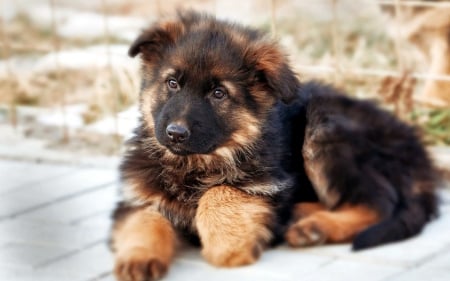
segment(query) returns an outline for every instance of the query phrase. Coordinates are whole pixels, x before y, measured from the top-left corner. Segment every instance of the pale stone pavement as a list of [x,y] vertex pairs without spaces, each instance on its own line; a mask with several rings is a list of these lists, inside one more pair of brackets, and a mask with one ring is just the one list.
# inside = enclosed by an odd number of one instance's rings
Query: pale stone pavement
[[[0,280],[9,281],[64,281],[115,280],[111,274],[113,259],[107,248],[107,235],[110,223],[109,215],[118,198],[118,176],[115,168],[101,168],[92,166],[40,163],[28,161],[0,160]],[[197,249],[186,249],[178,255],[165,280],[172,281],[190,280],[283,281],[341,280],[388,281],[423,281],[450,281],[450,189],[446,188],[441,191],[441,217],[428,225],[422,234],[407,241],[356,253],[351,252],[349,245],[324,246],[306,249],[291,249],[285,246],[281,246],[264,253],[260,261],[254,265],[236,269],[217,269],[203,261]]]

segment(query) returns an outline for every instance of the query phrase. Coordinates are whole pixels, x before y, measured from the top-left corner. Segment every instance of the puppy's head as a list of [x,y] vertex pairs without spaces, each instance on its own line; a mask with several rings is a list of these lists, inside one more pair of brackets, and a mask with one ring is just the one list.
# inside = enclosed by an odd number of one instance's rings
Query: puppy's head
[[169,149],[172,153],[180,155],[199,154],[208,154],[226,147],[245,147],[255,141],[260,135],[265,120],[278,100],[288,103],[296,98],[299,82],[290,68],[284,55],[273,41],[267,39],[265,35],[255,30],[218,20],[212,17],[190,12],[181,14],[174,20],[160,22],[143,31],[128,50],[131,57],[141,54],[143,78],[141,96],[141,109],[147,129],[153,131],[159,143]]

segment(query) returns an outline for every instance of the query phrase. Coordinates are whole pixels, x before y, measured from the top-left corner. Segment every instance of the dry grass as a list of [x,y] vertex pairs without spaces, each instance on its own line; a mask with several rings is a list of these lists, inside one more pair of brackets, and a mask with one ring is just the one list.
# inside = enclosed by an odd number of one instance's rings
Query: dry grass
[[[67,94],[70,103],[85,102],[88,98],[91,91],[90,88],[94,81],[94,76],[86,71],[63,70],[59,72],[55,71],[36,73],[29,75],[15,76],[11,78],[0,77],[0,92],[5,94],[0,95],[0,103],[4,103],[13,102],[19,105],[32,105],[48,107],[53,106],[59,102],[61,96]],[[81,96],[76,91],[80,89],[87,89],[86,95]]]
[[[8,39],[9,52],[6,52],[6,47],[0,47],[0,58],[4,59],[8,57],[25,55],[30,56],[37,56],[46,54],[54,49],[54,35],[50,26],[46,27],[42,27],[33,23],[27,15],[20,13],[4,26],[5,35]],[[66,38],[59,40],[60,45],[58,47],[62,49],[79,48],[109,42],[110,44],[121,43],[129,43],[124,40],[117,37],[104,35],[96,38]]]
[[[337,67],[338,72],[321,74],[304,72],[299,73],[303,80],[313,78],[332,83],[350,94],[360,98],[377,99],[387,108],[392,110],[403,119],[421,127],[425,135],[426,142],[430,144],[450,144],[450,110],[433,110],[424,108],[414,102],[413,97],[421,84],[405,74],[402,78],[355,75],[348,72],[347,68],[363,68],[395,70],[398,64],[393,41],[387,36],[386,27],[376,20],[355,15],[349,18],[341,18],[338,27],[334,27],[331,21],[320,21],[305,14],[292,17],[277,17],[277,35],[285,42],[287,38],[287,51],[291,56],[294,66],[298,64],[315,66],[322,65],[331,65]],[[123,70],[94,69],[72,70],[64,69],[60,72],[48,72],[36,73],[28,77],[20,75],[13,79],[0,77],[0,104],[19,105],[29,105],[49,107],[59,105],[63,102],[67,104],[87,104],[87,109],[82,116],[85,123],[89,124],[107,115],[115,114],[136,101],[139,88],[139,77]],[[14,51],[9,55],[33,57],[45,54],[53,49],[51,29],[40,28],[36,26],[24,15],[19,15],[5,27],[5,32]],[[138,0],[131,3],[119,2],[106,8],[106,12],[110,14],[133,15],[157,15],[172,7],[171,3],[178,0],[158,1],[165,4],[159,7],[142,0]],[[102,37],[91,39],[65,39],[61,41],[61,49],[87,46],[107,42],[124,42],[119,39]],[[333,41],[333,27],[338,31],[337,43]],[[270,32],[270,19],[261,27]],[[207,3],[212,5],[212,1],[202,0],[194,2],[200,5]],[[0,47],[0,56],[5,59],[6,53]],[[103,7],[97,6],[99,14],[103,12]]]
[[[347,72],[345,68],[365,68],[391,70],[396,70],[398,62],[395,53],[394,43],[387,35],[384,26],[377,26],[376,22],[361,18],[353,18],[351,24],[347,23],[340,25],[337,50],[332,50],[333,42],[330,22],[301,21],[300,25],[296,19],[280,20],[278,28],[282,36],[293,36],[294,41],[293,48],[294,54],[293,58],[295,62],[308,65],[333,65],[337,67],[337,73],[314,74],[302,73],[301,78],[305,80],[312,78],[336,85],[351,95],[361,98],[368,98],[377,100],[387,109],[392,111],[403,120],[416,126],[421,130],[425,143],[432,145],[450,145],[450,109],[430,109],[415,102],[414,97],[423,82],[413,78],[406,72],[400,77],[364,76],[353,75]],[[413,69],[418,60],[411,53],[409,64]],[[268,22],[264,27],[268,29]]]
[[383,79],[383,80],[378,91],[378,94],[381,98],[383,102],[389,105],[392,105],[393,111],[396,115],[403,119],[409,119],[409,117],[414,108],[413,96],[414,90],[417,80],[413,78],[406,72],[399,78],[389,76]]
[[[0,76],[0,104],[8,104],[13,108],[18,105],[49,107],[65,104],[88,104],[88,110],[82,115],[86,123],[91,123],[107,115],[116,113],[132,104],[136,99],[137,92],[138,78],[124,70],[115,69],[110,71],[106,69],[84,69],[76,70],[66,69],[28,74],[16,73],[12,76]],[[19,14],[4,26],[4,32],[8,39],[9,51],[4,48],[0,48],[0,58],[5,59],[11,57],[19,57],[33,60],[54,50],[53,42],[54,36],[50,27],[42,28],[35,24],[24,14]],[[123,40],[113,37],[103,37],[86,39],[82,38],[61,39],[60,49],[80,48],[107,42],[111,44],[124,42]]]
[[76,104],[88,104],[88,110],[83,114],[83,118],[86,124],[91,123],[106,115],[112,115],[128,107],[136,101],[138,90],[138,78],[124,70],[115,70],[113,74],[105,69],[77,70],[71,70],[65,69],[58,72],[54,71],[38,73],[33,74],[28,77],[0,78],[0,104],[29,105],[44,107],[50,107],[64,103],[65,105]]
[[103,73],[103,75],[97,76],[94,83],[95,95],[86,102],[88,105],[88,110],[83,115],[83,121],[87,124],[97,121],[106,115],[113,115],[127,108],[137,101],[139,80],[138,76],[130,73],[124,70],[117,70],[113,73]]
[[417,81],[406,73],[402,77],[398,78],[390,77],[386,77],[380,85],[379,95],[387,106],[391,106],[391,108],[395,114],[404,120],[420,128],[423,135],[424,142],[431,145],[450,145],[450,109],[430,109],[414,102],[414,88]]
[[5,48],[0,48],[0,57],[4,59],[10,56],[17,55],[35,55],[44,54],[52,49],[51,44],[52,36],[52,32],[50,28],[40,28],[33,24],[29,18],[24,14],[18,14],[15,18],[8,22],[8,24],[4,26],[4,32],[9,44],[10,51],[7,53]]

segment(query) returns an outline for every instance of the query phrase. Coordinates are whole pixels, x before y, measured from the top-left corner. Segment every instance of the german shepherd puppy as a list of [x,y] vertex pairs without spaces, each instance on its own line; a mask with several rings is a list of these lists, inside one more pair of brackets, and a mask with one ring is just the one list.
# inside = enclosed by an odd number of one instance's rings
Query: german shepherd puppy
[[142,62],[142,83],[140,97],[141,122],[129,144],[121,166],[124,200],[118,206],[114,214],[111,245],[116,257],[115,274],[120,281],[138,281],[160,279],[168,269],[176,251],[177,240],[185,238],[201,244],[203,257],[213,265],[224,267],[242,266],[255,262],[264,248],[284,240],[293,247],[353,241],[353,248],[357,250],[407,238],[420,232],[424,225],[436,212],[434,189],[436,178],[431,162],[412,128],[368,102],[347,98],[335,89],[315,82],[300,83],[277,44],[259,31],[192,12],[179,13],[175,20],[160,21],[143,32],[130,47],[129,56],[140,55]]

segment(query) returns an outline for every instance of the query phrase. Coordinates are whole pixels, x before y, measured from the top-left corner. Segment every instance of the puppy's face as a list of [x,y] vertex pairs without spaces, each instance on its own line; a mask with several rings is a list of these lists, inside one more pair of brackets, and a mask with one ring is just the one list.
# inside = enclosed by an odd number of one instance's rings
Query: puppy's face
[[143,61],[143,78],[141,96],[141,110],[147,128],[154,133],[159,143],[176,155],[201,154],[208,154],[224,147],[243,147],[252,143],[258,138],[266,117],[278,99],[288,102],[296,96],[298,81],[293,74],[275,44],[268,41],[258,32],[196,14],[180,14],[178,20],[160,23],[143,32],[130,48],[130,55],[134,56],[140,53]]
[[229,49],[224,35],[214,34],[207,30],[202,31],[195,34],[185,36],[170,48],[164,49],[163,54],[164,59],[159,63],[149,68],[152,73],[148,86],[143,92],[143,98],[146,108],[142,108],[143,114],[150,114],[154,124],[155,135],[160,143],[176,154],[203,154],[210,153],[223,144],[242,126],[240,119],[246,119],[248,126],[254,126],[254,117],[259,109],[252,99],[249,89],[252,82],[249,73],[242,73],[238,62],[243,61],[239,54]]

